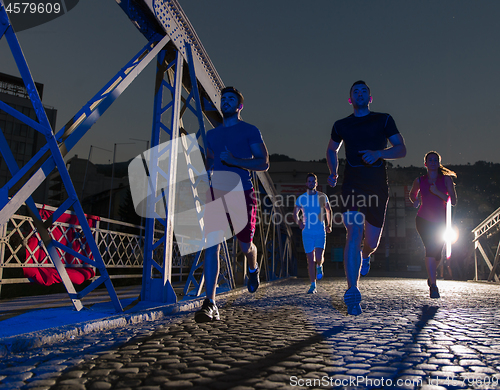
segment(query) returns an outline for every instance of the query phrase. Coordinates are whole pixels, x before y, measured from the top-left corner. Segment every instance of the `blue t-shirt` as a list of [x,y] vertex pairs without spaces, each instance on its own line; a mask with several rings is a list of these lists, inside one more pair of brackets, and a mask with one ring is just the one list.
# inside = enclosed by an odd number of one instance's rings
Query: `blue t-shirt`
[[324,213],[324,206],[328,201],[324,193],[318,191],[313,195],[309,195],[307,192],[299,196],[296,201],[296,206],[301,208],[303,212],[303,217],[304,227],[303,232],[325,232]]
[[223,163],[220,158],[220,154],[227,150],[231,152],[234,157],[242,159],[250,159],[254,157],[250,147],[253,144],[260,144],[264,143],[260,130],[255,126],[240,120],[236,125],[227,127],[219,126],[207,132],[207,147],[214,153],[214,160],[213,171],[229,171],[237,173],[240,176],[244,190],[248,190],[253,188],[250,171],[234,166],[229,166]]

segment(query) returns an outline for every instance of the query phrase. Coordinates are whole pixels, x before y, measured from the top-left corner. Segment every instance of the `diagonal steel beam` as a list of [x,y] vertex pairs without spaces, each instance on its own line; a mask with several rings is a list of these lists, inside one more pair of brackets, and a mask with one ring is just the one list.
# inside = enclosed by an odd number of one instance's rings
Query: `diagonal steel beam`
[[[88,131],[100,117],[153,59],[158,53],[169,42],[170,38],[166,36],[159,42],[149,43],[100,91],[56,134],[60,155],[65,156]],[[0,191],[0,225],[6,222],[19,208],[54,169],[55,165],[50,159],[50,154],[46,145],[16,174],[12,178]]]

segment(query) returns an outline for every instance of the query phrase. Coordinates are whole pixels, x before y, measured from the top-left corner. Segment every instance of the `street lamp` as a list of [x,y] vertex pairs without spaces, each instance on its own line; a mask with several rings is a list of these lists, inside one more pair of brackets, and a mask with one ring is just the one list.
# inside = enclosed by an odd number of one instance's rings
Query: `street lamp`
[[142,139],[129,138],[130,140],[139,141],[146,142],[146,150],[150,149],[149,148],[149,142],[151,141]]
[[108,210],[108,219],[107,228],[109,231],[109,220],[111,216],[112,197],[113,185],[114,177],[115,161],[117,145],[124,144],[136,144],[134,143],[114,143],[113,159],[112,168],[111,184],[110,191],[110,196]]

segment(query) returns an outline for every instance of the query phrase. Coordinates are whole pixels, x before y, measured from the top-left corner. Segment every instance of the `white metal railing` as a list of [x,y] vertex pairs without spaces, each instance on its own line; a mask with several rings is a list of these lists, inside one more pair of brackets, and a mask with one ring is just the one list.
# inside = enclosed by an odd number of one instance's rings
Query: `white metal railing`
[[[144,240],[143,227],[120,221],[98,217],[88,216],[89,224],[98,248],[112,279],[135,278],[142,278]],[[13,284],[30,283],[30,279],[17,275],[13,277],[4,277],[4,270],[13,269],[53,267],[45,247],[31,217],[24,215],[20,213],[14,214],[6,224],[0,226],[0,293],[2,285]],[[55,222],[49,229],[52,238],[71,247],[78,252],[87,255],[85,241],[82,236],[82,231],[79,225],[71,220],[73,213],[67,211],[65,215],[67,222]],[[179,245],[186,246],[190,244],[182,237],[176,236],[177,240],[172,263],[172,282],[181,282],[187,279],[193,260],[193,256],[181,256],[178,249]],[[61,256],[67,268],[91,267],[77,258],[59,250]],[[57,209],[54,207],[37,204],[37,208],[45,210],[49,215]],[[131,234],[127,231],[137,231]],[[142,272],[134,272],[129,270],[134,270]],[[162,251],[156,251],[161,255]],[[161,263],[161,259],[156,260]]]
[[[491,249],[488,246],[486,240],[481,241],[481,239],[485,239],[489,236],[487,233],[491,233],[494,228],[498,230],[500,222],[500,208],[498,208],[472,231],[474,235],[473,244],[474,242],[474,253],[475,275],[474,280],[479,281],[478,251],[488,268],[490,272],[487,280],[490,281],[500,282],[500,279],[496,273],[496,271],[500,263],[500,243],[497,243],[495,254],[491,253]],[[487,255],[489,251],[490,255]]]

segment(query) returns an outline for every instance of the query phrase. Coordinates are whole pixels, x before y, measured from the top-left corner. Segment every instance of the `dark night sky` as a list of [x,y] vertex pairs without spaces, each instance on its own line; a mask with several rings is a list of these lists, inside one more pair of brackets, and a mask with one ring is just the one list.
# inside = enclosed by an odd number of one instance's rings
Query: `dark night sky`
[[[353,112],[347,101],[349,88],[354,80],[363,79],[370,85],[374,100],[371,110],[391,113],[406,141],[408,153],[405,159],[396,162],[402,166],[421,165],[424,153],[433,148],[443,155],[443,164],[463,164],[480,160],[500,162],[497,131],[500,118],[498,87],[500,1],[494,0],[470,1],[450,0],[413,2],[397,0],[316,0],[307,2],[294,0],[259,0],[245,1],[223,0],[179,0],[225,84],[235,86],[245,94],[244,120],[260,127],[270,153],[279,153],[303,160],[324,158],[332,123]],[[66,15],[46,24],[17,33],[35,80],[45,84],[44,103],[58,109],[58,130],[145,45],[146,41],[113,0],[83,0]],[[90,144],[112,150],[114,142],[132,142],[129,138],[150,139],[154,78],[154,63],[147,68],[69,154],[87,158]],[[145,141],[134,145],[119,145],[116,161],[128,160],[146,148]],[[2,39],[0,72],[18,74],[4,38]],[[112,159],[111,153],[95,149],[92,162],[102,163]]]

